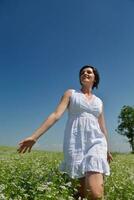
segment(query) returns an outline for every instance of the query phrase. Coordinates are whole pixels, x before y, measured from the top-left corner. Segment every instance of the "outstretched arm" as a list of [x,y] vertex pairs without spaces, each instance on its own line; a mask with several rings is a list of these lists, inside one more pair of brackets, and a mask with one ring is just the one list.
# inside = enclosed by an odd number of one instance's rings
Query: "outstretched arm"
[[58,121],[66,109],[69,104],[69,98],[71,95],[71,90],[67,90],[62,97],[60,102],[59,104],[53,113],[51,113],[48,117],[36,131],[29,137],[21,141],[19,144],[18,152],[20,153],[24,153],[28,150],[30,152],[32,147],[39,137],[45,133],[48,129],[54,125],[56,121]]

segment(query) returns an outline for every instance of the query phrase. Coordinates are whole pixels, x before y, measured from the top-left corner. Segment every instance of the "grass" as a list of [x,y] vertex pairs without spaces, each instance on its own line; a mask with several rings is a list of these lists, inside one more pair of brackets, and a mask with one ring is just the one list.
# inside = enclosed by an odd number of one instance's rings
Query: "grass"
[[[1,169],[0,178],[0,200],[63,200],[73,200],[73,196],[76,190],[77,184],[78,184],[77,180],[73,180],[69,178],[66,174],[61,173],[59,170],[59,165],[64,155],[60,152],[49,152],[33,150],[30,154],[18,154],[15,148],[9,147],[0,147],[0,171]],[[105,177],[105,200],[134,200],[134,154],[125,154],[113,153],[114,160],[110,165],[111,170],[111,174],[109,177]]]

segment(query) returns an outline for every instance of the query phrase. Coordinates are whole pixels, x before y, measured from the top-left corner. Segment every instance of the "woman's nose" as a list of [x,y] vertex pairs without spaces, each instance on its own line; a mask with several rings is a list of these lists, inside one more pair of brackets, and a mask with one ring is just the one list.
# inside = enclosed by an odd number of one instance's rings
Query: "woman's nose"
[[88,73],[86,72],[85,70],[84,75]]

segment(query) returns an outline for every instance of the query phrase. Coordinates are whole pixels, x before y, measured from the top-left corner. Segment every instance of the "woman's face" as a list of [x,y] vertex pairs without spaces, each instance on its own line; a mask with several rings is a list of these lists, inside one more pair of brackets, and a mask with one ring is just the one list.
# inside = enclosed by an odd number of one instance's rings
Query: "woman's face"
[[95,80],[95,76],[93,70],[93,69],[88,67],[88,68],[83,69],[80,75],[80,81],[82,85],[88,85],[86,84],[91,85],[92,84],[93,85]]

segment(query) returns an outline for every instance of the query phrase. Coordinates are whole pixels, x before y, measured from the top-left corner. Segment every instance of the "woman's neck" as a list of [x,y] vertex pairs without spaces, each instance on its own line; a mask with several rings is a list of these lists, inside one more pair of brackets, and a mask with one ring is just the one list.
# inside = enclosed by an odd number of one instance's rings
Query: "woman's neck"
[[81,91],[85,94],[90,94],[88,95],[92,94],[92,88],[90,87],[83,87],[82,85]]

